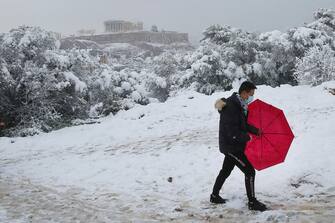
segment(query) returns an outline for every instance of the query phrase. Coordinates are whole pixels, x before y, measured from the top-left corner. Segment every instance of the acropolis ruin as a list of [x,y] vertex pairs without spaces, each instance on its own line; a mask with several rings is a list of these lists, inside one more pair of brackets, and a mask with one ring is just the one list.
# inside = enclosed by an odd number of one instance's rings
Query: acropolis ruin
[[128,21],[120,20],[109,20],[104,22],[105,27],[105,31],[106,33],[113,32],[120,32],[137,31],[142,31],[143,29],[143,23],[141,22],[133,23]]
[[157,43],[161,44],[184,43],[189,43],[188,34],[186,33],[181,33],[173,31],[147,31],[143,29],[143,23],[141,22],[134,23],[122,20],[109,20],[104,22],[105,32],[100,34],[85,35],[68,37],[62,40],[63,43],[69,43],[76,40],[85,40],[92,41],[98,44],[123,43],[134,43],[138,42]]

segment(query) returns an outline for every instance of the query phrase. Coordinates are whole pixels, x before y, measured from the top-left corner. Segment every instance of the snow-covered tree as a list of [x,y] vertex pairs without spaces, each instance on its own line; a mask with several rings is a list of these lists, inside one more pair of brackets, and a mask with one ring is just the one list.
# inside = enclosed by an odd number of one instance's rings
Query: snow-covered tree
[[335,51],[330,48],[330,47],[326,45],[321,47],[316,46],[309,49],[304,58],[298,59],[296,66],[295,77],[297,81],[301,84],[318,85],[326,81],[335,80]]
[[288,36],[289,40],[293,45],[294,51],[295,56],[299,58],[303,57],[306,52],[311,48],[315,46],[321,47],[324,45],[328,45],[332,44],[334,39],[330,36],[324,31],[322,31],[306,27],[297,27],[299,28],[294,28],[289,30],[288,32],[289,38]]
[[335,10],[320,8],[322,9],[318,9],[314,14],[314,19],[316,20],[306,26],[309,28],[313,28],[311,29],[326,31],[327,33],[328,34],[333,36],[334,35],[335,27]]
[[261,33],[258,38],[258,51],[256,57],[256,61],[253,65],[253,73],[249,75],[251,80],[257,84],[268,84],[272,86],[277,86],[277,85],[286,83],[295,84],[293,76],[293,70],[295,65],[296,59],[292,42],[289,39],[289,34],[275,30],[271,32]]
[[191,87],[197,91],[206,94],[211,94],[217,90],[226,90],[231,89],[231,85],[232,81],[231,77],[231,73],[225,72],[225,68],[228,68],[228,66],[224,61],[219,52],[215,49],[216,47],[210,43],[208,44],[204,44],[197,49],[190,57],[191,63],[191,67],[185,71],[186,73],[180,77],[178,85],[183,88],[187,87]]
[[[89,50],[80,50],[76,49],[66,50],[59,50],[57,40],[52,33],[33,27],[21,27],[1,36],[0,41],[0,103],[0,116],[6,120],[8,128],[5,132],[20,135],[34,134],[40,131],[47,131],[71,124],[72,120],[88,118],[92,112],[92,108],[96,108],[95,115],[114,113],[121,109],[126,109],[137,103],[148,104],[147,92],[145,90],[138,74],[131,69],[118,71],[114,71],[114,67],[107,64],[100,64],[98,57]],[[97,109],[100,105],[101,110]]]
[[218,45],[221,45],[229,42],[234,38],[241,33],[242,33],[242,30],[234,28],[230,26],[222,26],[217,24],[209,27],[203,32],[204,38],[203,36],[202,42],[205,41],[209,41]]

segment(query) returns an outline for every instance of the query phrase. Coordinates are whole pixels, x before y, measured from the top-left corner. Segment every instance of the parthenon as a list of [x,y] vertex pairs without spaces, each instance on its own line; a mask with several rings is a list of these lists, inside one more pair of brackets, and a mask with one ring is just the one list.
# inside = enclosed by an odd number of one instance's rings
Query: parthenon
[[128,21],[120,20],[109,20],[104,22],[105,27],[105,31],[106,33],[115,32],[120,32],[137,31],[142,31],[143,29],[143,23],[141,22],[133,23]]

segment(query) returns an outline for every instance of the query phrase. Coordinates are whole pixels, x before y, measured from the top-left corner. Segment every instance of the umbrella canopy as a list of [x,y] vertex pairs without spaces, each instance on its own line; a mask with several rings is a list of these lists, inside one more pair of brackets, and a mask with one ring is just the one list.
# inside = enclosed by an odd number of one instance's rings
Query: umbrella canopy
[[256,127],[261,129],[263,133],[261,136],[251,136],[252,139],[248,142],[246,148],[245,153],[251,163],[255,169],[260,170],[264,169],[271,166],[284,162],[284,161],[294,137],[291,129],[282,110],[277,108],[258,99],[248,105],[248,123]]

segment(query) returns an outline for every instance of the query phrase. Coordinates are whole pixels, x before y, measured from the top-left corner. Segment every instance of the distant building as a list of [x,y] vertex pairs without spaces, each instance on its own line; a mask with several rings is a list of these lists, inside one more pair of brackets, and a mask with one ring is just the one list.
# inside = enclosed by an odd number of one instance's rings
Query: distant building
[[104,22],[105,28],[105,32],[110,33],[121,32],[138,31],[142,31],[143,29],[143,23],[141,22],[133,23],[128,21],[120,20],[110,20]]

